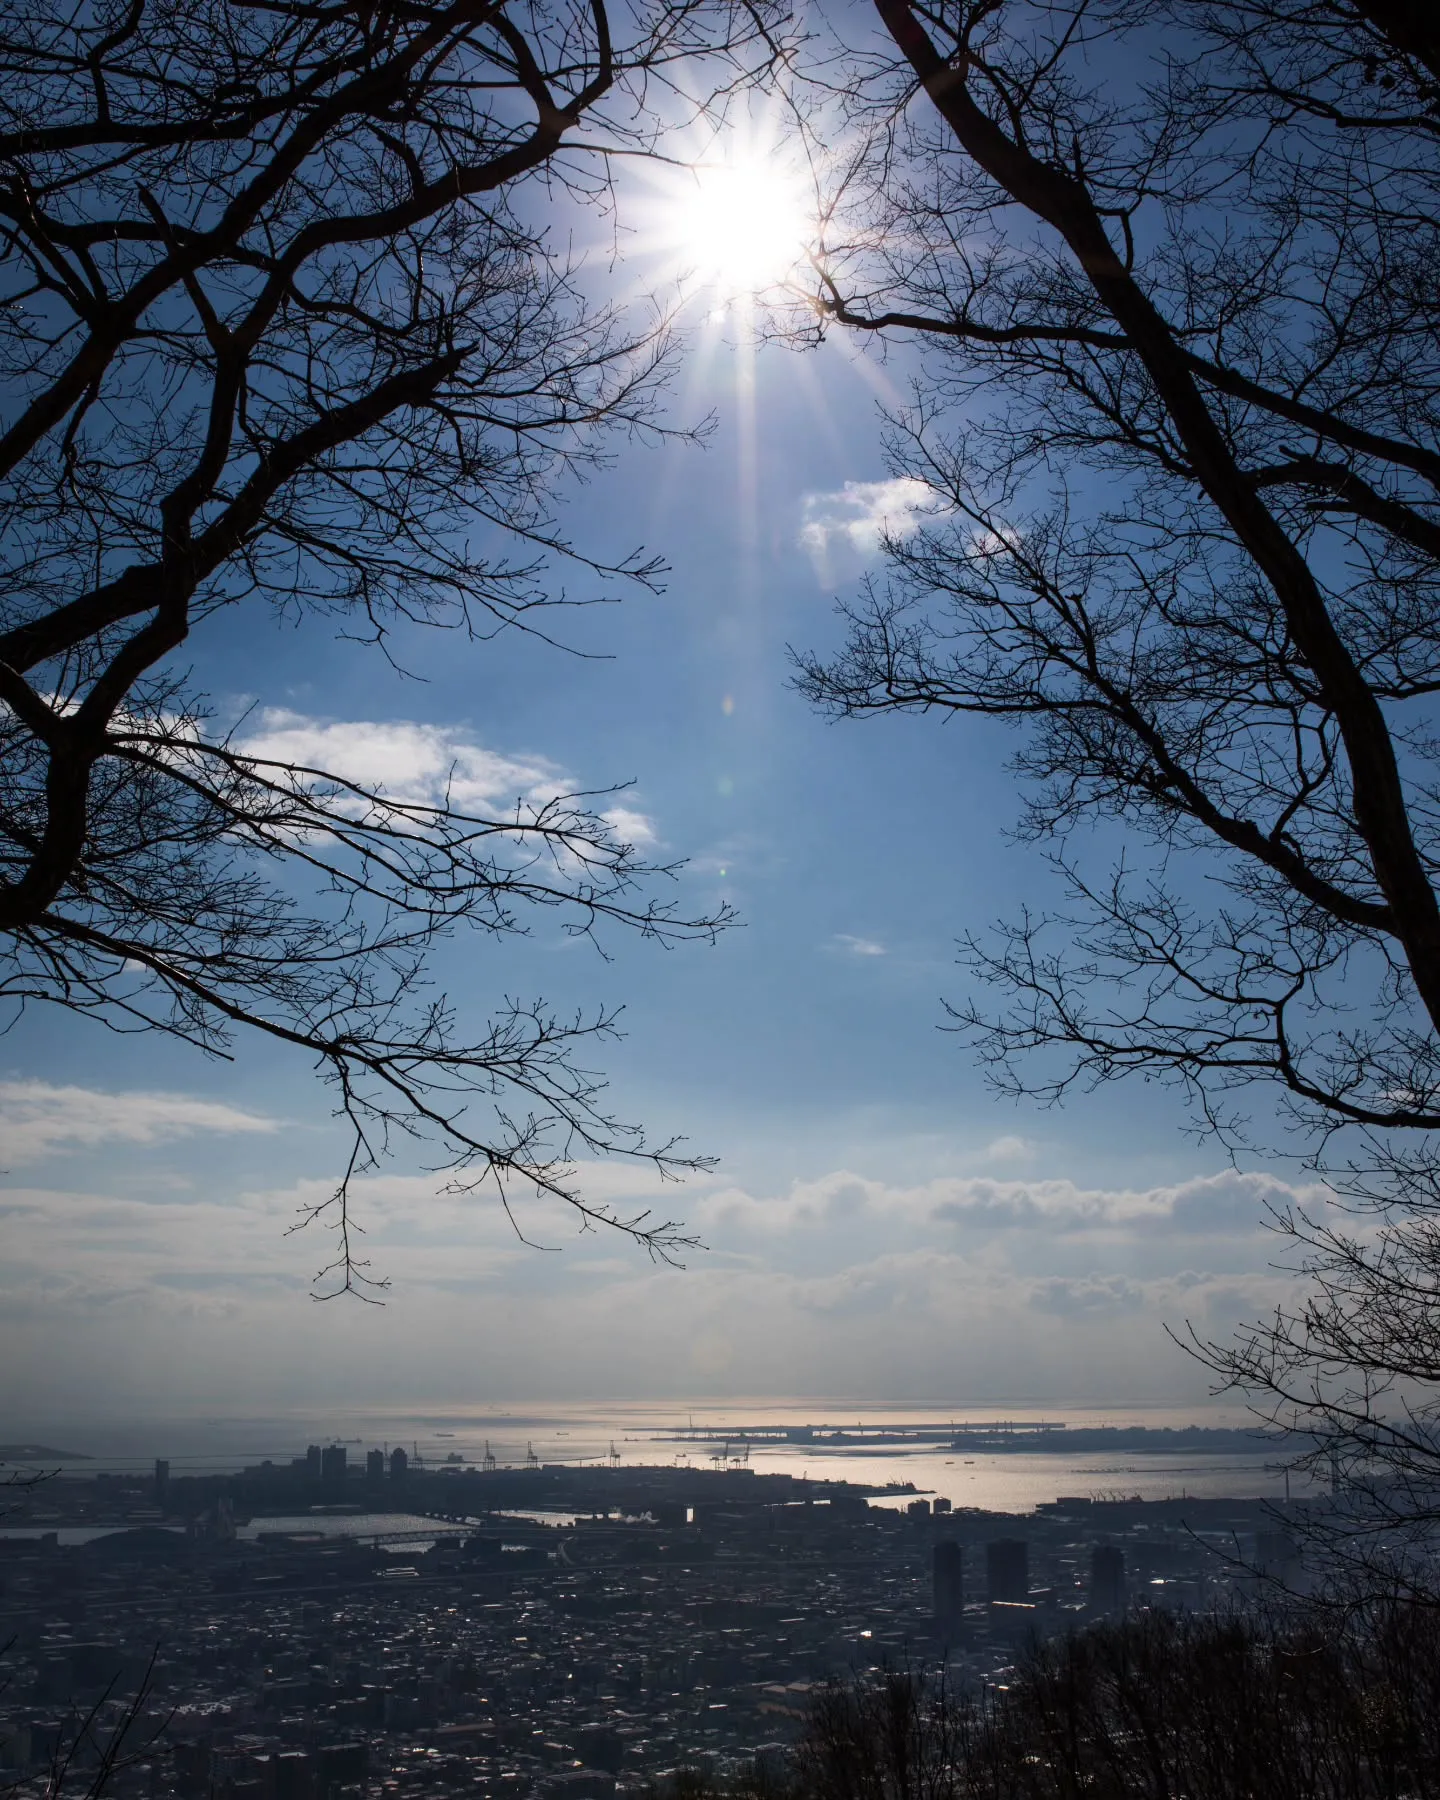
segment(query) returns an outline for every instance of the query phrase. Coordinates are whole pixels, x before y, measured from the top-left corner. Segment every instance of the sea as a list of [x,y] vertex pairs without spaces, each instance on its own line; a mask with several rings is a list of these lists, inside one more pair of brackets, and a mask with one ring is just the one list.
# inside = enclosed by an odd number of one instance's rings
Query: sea
[[10,1461],[83,1471],[145,1471],[163,1456],[174,1474],[231,1472],[264,1461],[287,1462],[313,1444],[343,1443],[357,1462],[368,1449],[401,1446],[426,1466],[481,1466],[488,1454],[498,1467],[611,1463],[711,1468],[742,1467],[821,1480],[846,1480],[893,1491],[873,1496],[872,1504],[904,1505],[915,1495],[947,1498],[953,1506],[1022,1514],[1062,1495],[1158,1498],[1190,1496],[1282,1498],[1289,1490],[1299,1497],[1309,1486],[1272,1446],[1212,1453],[1168,1450],[958,1452],[950,1446],[949,1433],[966,1425],[1145,1426],[1149,1428],[1246,1425],[1243,1414],[1201,1408],[929,1406],[739,1399],[697,1402],[538,1403],[263,1417],[118,1419],[28,1427],[23,1435],[0,1428],[11,1449],[23,1440],[52,1454]]

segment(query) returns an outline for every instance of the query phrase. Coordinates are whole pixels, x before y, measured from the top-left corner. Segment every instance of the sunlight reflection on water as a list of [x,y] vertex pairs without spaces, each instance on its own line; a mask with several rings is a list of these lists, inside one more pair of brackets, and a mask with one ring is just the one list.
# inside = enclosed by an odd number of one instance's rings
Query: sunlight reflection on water
[[[1044,1419],[1068,1426],[1231,1426],[1244,1423],[1243,1415],[1207,1409],[951,1406],[923,1408],[854,1403],[726,1400],[688,1405],[665,1402],[477,1407],[468,1411],[224,1420],[152,1421],[119,1435],[100,1426],[72,1447],[89,1449],[94,1460],[73,1465],[78,1472],[107,1468],[144,1469],[152,1455],[168,1455],[175,1474],[236,1468],[268,1458],[281,1464],[303,1453],[307,1443],[345,1442],[354,1463],[371,1447],[403,1444],[429,1468],[479,1466],[488,1446],[500,1467],[522,1467],[531,1448],[541,1465],[607,1462],[613,1445],[622,1465],[655,1464],[709,1468],[722,1466],[727,1440],[731,1461],[745,1454],[741,1431],[848,1431],[845,1444],[751,1438],[747,1462],[753,1470],[879,1485],[909,1483],[917,1493],[943,1495],[957,1506],[1023,1512],[1063,1494],[1256,1496],[1279,1494],[1285,1482],[1275,1450],[1205,1454],[1189,1451],[1017,1452],[966,1457],[951,1450],[943,1437],[950,1424]],[[899,1444],[874,1441],[879,1427],[902,1428],[936,1426],[928,1441]],[[288,1528],[324,1529],[311,1515]],[[881,1504],[905,1504],[904,1494]],[[263,1528],[285,1529],[272,1519]]]

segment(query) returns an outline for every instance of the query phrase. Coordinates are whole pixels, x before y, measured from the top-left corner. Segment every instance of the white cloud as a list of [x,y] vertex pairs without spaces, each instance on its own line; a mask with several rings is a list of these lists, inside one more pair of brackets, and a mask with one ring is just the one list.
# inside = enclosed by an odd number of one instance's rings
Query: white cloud
[[838,564],[868,563],[876,558],[885,539],[903,537],[916,530],[921,516],[934,501],[934,494],[926,484],[909,476],[874,482],[847,481],[840,490],[807,494],[803,502],[804,515],[798,542],[809,555],[822,582],[834,578]]
[[1263,1174],[1227,1171],[1146,1189],[1086,1189],[1066,1179],[1043,1180],[968,1178],[929,1184],[935,1199],[931,1217],[945,1223],[1080,1233],[1101,1230],[1135,1235],[1162,1234],[1228,1237],[1262,1229],[1267,1205],[1323,1205],[1330,1197],[1324,1187],[1295,1185]]
[[202,1133],[269,1133],[278,1129],[278,1121],[226,1105],[181,1094],[137,1090],[110,1092],[33,1081],[0,1082],[0,1165],[27,1164],[56,1151],[117,1143],[152,1145]]
[[[830,1227],[840,1217],[870,1221],[892,1231],[903,1225],[922,1232],[938,1226],[988,1232],[1042,1232],[1051,1236],[1105,1233],[1135,1239],[1163,1236],[1232,1238],[1261,1231],[1268,1205],[1323,1206],[1330,1197],[1325,1188],[1288,1183],[1263,1174],[1228,1171],[1146,1189],[1085,1188],[1068,1179],[1001,1178],[976,1175],[941,1177],[915,1186],[899,1187],[841,1170],[808,1182],[794,1182],[785,1194],[761,1198],[736,1188],[724,1188],[704,1197],[698,1210],[708,1229],[764,1234]],[[1019,1138],[995,1140],[986,1153],[999,1162],[1028,1154],[1031,1147]]]
[[836,933],[832,941],[833,946],[851,955],[863,957],[880,957],[887,954],[886,946],[878,940],[846,933]]
[[721,1231],[760,1234],[826,1226],[841,1218],[855,1217],[871,1210],[880,1185],[842,1171],[813,1182],[793,1182],[785,1195],[762,1198],[737,1188],[723,1188],[705,1198],[697,1210],[706,1232]]
[[657,834],[653,820],[647,815],[631,807],[617,806],[607,810],[603,815],[606,822],[620,839],[634,847],[639,848],[655,843]]
[[[235,751],[250,758],[324,772],[396,802],[432,806],[446,805],[465,813],[501,818],[517,806],[537,808],[566,795],[578,795],[584,786],[560,766],[541,756],[512,756],[488,749],[463,728],[409,721],[326,721],[286,709],[266,708],[234,742]],[[618,839],[642,850],[658,841],[655,821],[633,804],[618,803],[600,814]]]
[[[325,1213],[298,1234],[291,1229],[334,1194],[334,1177],[304,1177],[277,1188],[236,1191],[220,1176],[183,1193],[148,1181],[140,1192],[122,1195],[15,1186],[0,1188],[0,1217],[7,1253],[0,1279],[0,1314],[18,1304],[17,1296],[66,1295],[76,1306],[169,1304],[175,1294],[206,1293],[210,1305],[226,1295],[243,1300],[263,1289],[300,1301],[315,1270],[335,1253]],[[576,1213],[558,1201],[512,1192],[514,1224],[489,1187],[470,1194],[446,1191],[444,1175],[387,1173],[359,1177],[351,1185],[351,1211],[360,1255],[371,1258],[373,1274],[393,1280],[395,1303],[439,1292],[477,1291],[497,1283],[544,1288],[565,1270],[595,1282],[597,1261],[633,1277],[644,1256],[627,1242],[598,1232],[581,1235]],[[587,1200],[629,1216],[649,1207],[655,1217],[685,1214],[687,1190],[644,1165],[577,1163],[574,1178]],[[122,1115],[128,1141],[147,1144],[137,1120],[146,1117],[155,1133],[175,1129],[175,1112],[150,1103],[175,1097],[94,1095],[73,1089],[109,1132],[105,1101],[139,1099],[141,1107]],[[55,1108],[43,1116],[32,1105],[27,1117],[37,1122],[24,1147],[33,1153],[55,1145],[55,1133],[72,1120]],[[221,1130],[249,1117],[222,1107],[199,1112],[198,1120]],[[516,1223],[530,1242],[564,1249],[564,1258],[549,1257],[520,1240]],[[0,1090],[0,1117],[20,1115],[8,1102],[18,1084]],[[42,1143],[41,1125],[53,1117],[62,1120]]]
[[1035,1146],[1031,1141],[1020,1136],[1007,1134],[995,1138],[986,1146],[984,1154],[987,1161],[1002,1163],[1013,1163],[1026,1161],[1034,1154]]
[[244,755],[323,770],[401,801],[435,804],[446,799],[462,810],[507,808],[518,800],[543,801],[574,787],[562,770],[542,757],[510,757],[482,746],[462,730],[410,721],[323,721],[281,709],[265,709],[253,729],[237,740],[236,749]]

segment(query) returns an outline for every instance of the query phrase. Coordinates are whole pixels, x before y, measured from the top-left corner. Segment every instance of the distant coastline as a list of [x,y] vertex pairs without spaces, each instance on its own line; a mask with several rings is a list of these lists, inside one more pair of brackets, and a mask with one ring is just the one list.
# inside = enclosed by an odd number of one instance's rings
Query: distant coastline
[[1255,1427],[1080,1425],[1044,1419],[1017,1419],[967,1423],[893,1424],[873,1423],[855,1428],[823,1426],[692,1426],[651,1433],[652,1442],[723,1444],[723,1455],[783,1447],[812,1453],[870,1457],[926,1449],[966,1455],[1027,1454],[1069,1455],[1101,1452],[1173,1455],[1179,1453],[1259,1455],[1275,1451],[1293,1454],[1309,1447],[1304,1437]]
[[1308,1440],[1287,1433],[1269,1432],[1256,1428],[1103,1426],[1073,1427],[1063,1425],[1036,1427],[991,1427],[959,1432],[950,1440],[953,1451],[990,1454],[1058,1454],[1112,1451],[1159,1454],[1183,1452],[1260,1454],[1268,1450],[1295,1453],[1307,1446]]
[[[31,1420],[12,1422],[13,1438],[0,1446],[15,1479],[58,1468],[88,1475],[98,1469],[152,1479],[156,1458],[166,1462],[171,1480],[232,1475],[268,1460],[287,1465],[309,1445],[346,1447],[355,1463],[370,1449],[404,1447],[415,1463],[456,1474],[465,1466],[524,1469],[532,1454],[539,1465],[621,1464],[723,1466],[862,1484],[879,1507],[904,1506],[917,1496],[938,1495],[959,1508],[1026,1514],[1062,1495],[1136,1494],[1145,1498],[1252,1496],[1324,1484],[1325,1471],[1301,1473],[1293,1465],[1314,1459],[1310,1440],[1263,1431],[1241,1418],[1198,1420],[1192,1411],[1160,1418],[1051,1411],[855,1409],[848,1421],[834,1400],[772,1407],[733,1401],[708,1413],[675,1416],[669,1405],[527,1408],[520,1414],[339,1416],[300,1422],[285,1418],[89,1422],[83,1430]],[[73,1455],[54,1445],[88,1445]]]

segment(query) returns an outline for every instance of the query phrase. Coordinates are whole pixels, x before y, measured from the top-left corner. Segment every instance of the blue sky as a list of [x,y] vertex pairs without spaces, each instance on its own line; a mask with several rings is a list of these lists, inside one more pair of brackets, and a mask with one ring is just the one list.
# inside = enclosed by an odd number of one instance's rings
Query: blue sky
[[629,1036],[605,1055],[617,1111],[722,1159],[716,1175],[658,1195],[615,1168],[590,1172],[592,1192],[652,1203],[695,1224],[709,1247],[683,1271],[653,1270],[633,1248],[537,1213],[529,1227],[559,1255],[522,1247],[490,1204],[436,1196],[437,1180],[403,1157],[356,1189],[377,1270],[394,1281],[385,1309],[312,1303],[307,1286],[325,1246],[285,1232],[297,1205],[332,1185],[344,1142],[304,1061],[243,1040],[231,1065],[34,1012],[0,1043],[0,1129],[8,1193],[0,1341],[13,1425],[86,1416],[603,1396],[806,1395],[944,1402],[1200,1403],[1205,1383],[1163,1335],[1187,1317],[1222,1335],[1275,1291],[1257,1202],[1295,1192],[1273,1175],[1230,1175],[1221,1152],[1185,1136],[1180,1106],[1155,1087],[1117,1088],[1045,1113],[997,1102],[943,1022],[941,998],[963,993],[954,937],[1050,892],[1041,856],[1004,838],[1016,809],[1002,727],[905,719],[826,725],[788,687],[787,646],[832,641],[832,603],[875,562],[878,519],[902,521],[907,494],[886,482],[877,408],[907,372],[833,343],[810,355],[737,347],[732,325],[697,322],[671,405],[677,422],[717,413],[708,448],[625,446],[613,469],[563,496],[565,530],[594,554],[620,554],[642,541],[671,563],[666,592],[573,614],[562,629],[582,658],[512,633],[480,646],[417,630],[397,643],[407,676],[315,620],[292,629],[240,612],[210,624],[188,646],[194,674],[225,716],[253,708],[251,729],[379,761],[398,778],[457,758],[481,792],[557,777],[588,788],[633,781],[622,801],[656,854],[690,860],[679,894],[696,911],[729,899],[744,921],[715,947],[666,950],[608,935],[609,962],[542,923],[528,943],[454,942],[438,959],[438,980],[477,1021],[504,994],[541,994],[564,1006],[623,1000]]

